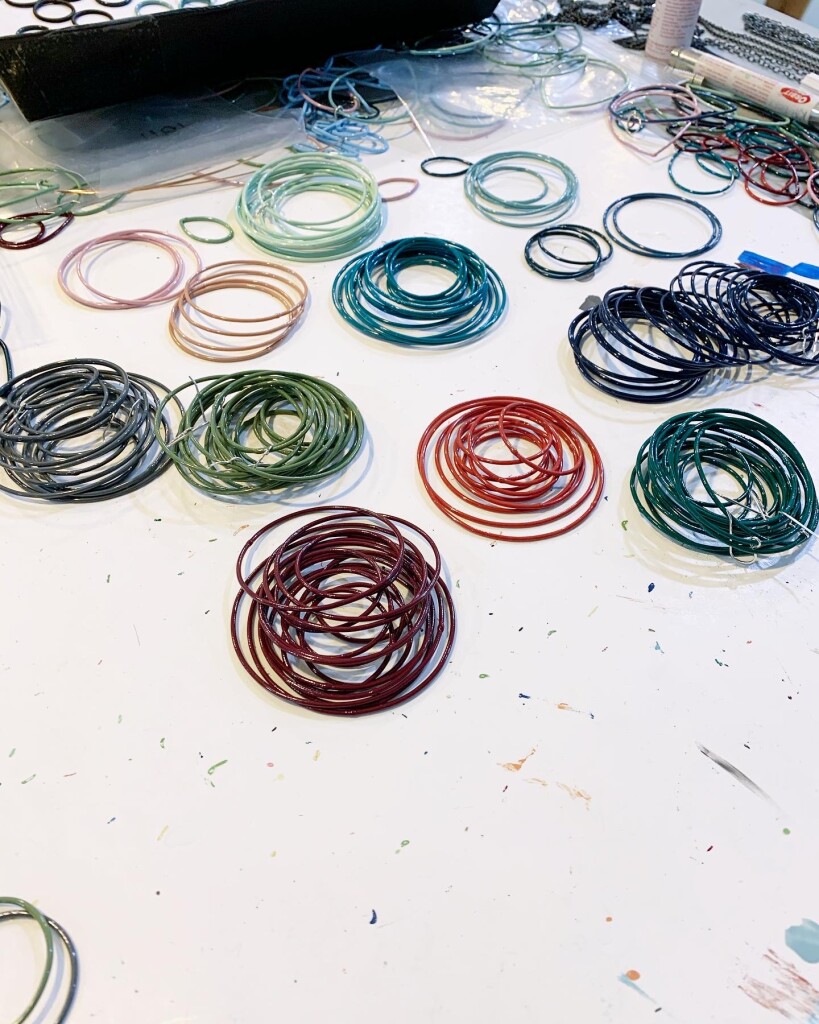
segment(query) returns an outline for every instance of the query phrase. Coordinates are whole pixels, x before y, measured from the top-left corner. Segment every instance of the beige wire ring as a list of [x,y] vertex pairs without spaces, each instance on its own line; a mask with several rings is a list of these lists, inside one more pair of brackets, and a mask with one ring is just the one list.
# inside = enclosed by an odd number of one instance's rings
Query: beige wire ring
[[[255,358],[267,353],[289,334],[303,315],[309,292],[306,281],[297,273],[286,266],[261,260],[222,261],[208,267],[189,278],[174,305],[169,318],[169,332],[172,339],[183,350],[197,357],[219,362],[226,362]],[[238,288],[263,293],[281,305],[281,310],[259,317],[243,317],[215,313],[200,302],[204,296],[221,291]],[[224,325],[234,325],[234,330]]]

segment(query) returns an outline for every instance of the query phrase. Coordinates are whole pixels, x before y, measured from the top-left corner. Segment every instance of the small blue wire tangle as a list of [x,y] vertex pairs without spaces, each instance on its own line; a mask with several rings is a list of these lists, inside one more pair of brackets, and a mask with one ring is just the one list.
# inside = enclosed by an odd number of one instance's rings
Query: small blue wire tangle
[[316,117],[309,125],[305,124],[307,132],[318,142],[326,145],[347,156],[357,157],[363,154],[376,155],[386,152],[389,148],[386,140],[379,134],[373,131],[360,122],[344,118],[334,119],[327,117]]

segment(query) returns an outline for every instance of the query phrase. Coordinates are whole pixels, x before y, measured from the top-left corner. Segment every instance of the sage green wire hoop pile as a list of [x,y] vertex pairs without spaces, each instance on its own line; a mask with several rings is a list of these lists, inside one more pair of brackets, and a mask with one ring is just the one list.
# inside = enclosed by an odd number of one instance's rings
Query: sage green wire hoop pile
[[[477,161],[470,166],[464,178],[464,188],[467,198],[476,210],[491,220],[512,227],[540,227],[560,220],[574,205],[578,192],[578,180],[571,168],[558,159],[537,152],[519,151],[508,151],[490,155]],[[531,197],[517,200],[504,198],[490,187],[490,178],[511,174],[536,182],[536,191]]]
[[753,559],[785,553],[806,543],[819,524],[819,505],[813,479],[799,451],[776,427],[754,415],[729,409],[715,409],[677,415],[665,421],[641,446],[630,481],[631,493],[641,514],[667,537],[693,551]]
[[[376,179],[368,169],[352,159],[325,153],[307,153],[283,157],[265,166],[251,176],[244,186],[237,202],[236,214],[241,228],[257,245],[270,252],[296,260],[321,261],[346,256],[366,246],[380,233],[383,222],[383,206]],[[349,207],[344,213],[326,219],[304,220],[288,215],[286,208],[292,199],[312,193],[330,194],[345,199]]]
[[[215,496],[231,497],[280,491],[286,488],[307,486],[343,471],[357,456],[364,440],[364,423],[358,408],[341,390],[329,383],[301,373],[260,370],[210,376],[188,381],[171,392],[158,409],[156,420],[159,424],[164,406],[186,389],[193,388],[196,393],[182,416],[175,438],[159,442],[186,482]],[[285,431],[277,426],[277,418],[284,416],[297,421],[294,429]]]

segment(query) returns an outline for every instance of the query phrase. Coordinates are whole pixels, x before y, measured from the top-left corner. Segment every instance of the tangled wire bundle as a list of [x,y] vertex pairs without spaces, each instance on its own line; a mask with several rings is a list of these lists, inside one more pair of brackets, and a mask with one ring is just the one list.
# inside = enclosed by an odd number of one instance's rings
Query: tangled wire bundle
[[[451,595],[441,575],[441,557],[429,535],[402,518],[346,506],[328,506],[295,511],[262,528],[245,545],[236,564],[240,588],[232,609],[232,641],[239,660],[256,682],[278,697],[307,709],[333,715],[358,715],[395,707],[425,690],[446,664],[454,642],[455,616]],[[245,559],[258,543],[286,525],[307,518],[269,556],[247,570]]]
[[236,496],[271,492],[313,483],[346,469],[360,451],[364,435],[364,424],[358,408],[338,387],[308,375],[281,371],[248,371],[191,380],[172,391],[156,411],[155,421],[158,429],[168,404],[187,388],[193,387],[196,393],[183,415],[175,438],[161,441],[162,447],[187,482],[218,496]]
[[[51,363],[19,375],[0,388],[0,466],[14,486],[0,484],[0,491],[56,502],[94,501],[115,497],[137,489],[164,471],[170,463],[162,447],[170,440],[172,430],[167,402],[158,395],[169,391],[162,384],[142,375],[130,374],[115,364],[107,361],[74,359]],[[165,411],[156,415],[161,402]]]
[[754,559],[784,553],[805,543],[819,524],[819,506],[813,480],[799,451],[778,429],[757,416],[728,409],[714,409],[674,416],[663,423],[641,447],[631,478],[631,492],[640,513],[669,538],[694,551]]
[[573,529],[588,517],[601,498],[604,480],[602,461],[594,444],[580,426],[563,413],[535,401],[511,397],[493,397],[464,402],[443,412],[428,426],[417,448],[418,472],[431,499],[444,514],[473,533],[490,538],[511,541],[532,541],[557,536]]

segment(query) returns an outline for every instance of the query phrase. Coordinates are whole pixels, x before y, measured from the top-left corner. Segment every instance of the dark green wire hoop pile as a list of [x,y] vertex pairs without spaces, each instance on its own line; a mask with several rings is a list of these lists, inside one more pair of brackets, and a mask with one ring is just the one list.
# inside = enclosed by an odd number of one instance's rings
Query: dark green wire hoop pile
[[[333,286],[333,301],[340,315],[357,330],[371,337],[396,343],[435,346],[471,341],[492,328],[503,315],[507,300],[505,288],[496,272],[471,250],[456,243],[435,237],[412,237],[391,242],[349,261],[336,276]],[[420,267],[430,267],[449,272],[455,279],[436,292],[424,294],[405,289],[397,279],[403,271]]]
[[631,478],[631,493],[641,514],[666,536],[689,549],[704,553],[753,558],[782,554],[804,544],[819,524],[819,508],[814,484],[801,453],[775,426],[751,414],[725,408],[677,415],[665,421],[641,446]]
[[[364,423],[358,408],[340,389],[325,381],[300,373],[260,370],[205,377],[181,385],[170,394],[166,403],[191,387],[196,391],[183,415],[175,438],[160,442],[187,483],[217,496],[236,496],[257,494],[312,484],[346,469],[360,451],[364,437]],[[157,412],[157,423],[164,413],[161,405]],[[292,422],[283,426],[281,417]]]

